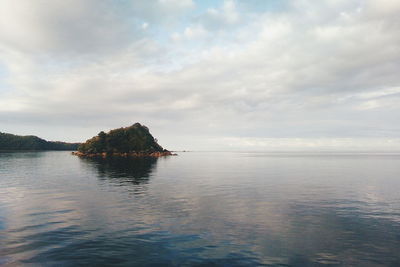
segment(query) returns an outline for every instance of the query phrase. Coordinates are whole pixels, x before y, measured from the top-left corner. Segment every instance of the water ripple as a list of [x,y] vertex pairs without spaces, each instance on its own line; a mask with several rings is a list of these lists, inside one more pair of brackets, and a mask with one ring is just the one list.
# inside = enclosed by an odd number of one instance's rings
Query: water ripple
[[101,265],[140,266],[400,266],[400,198],[398,192],[400,185],[400,157],[396,155],[317,155],[258,153],[188,153],[166,160],[149,159],[131,160],[83,160],[64,152],[41,152],[37,153],[0,153],[0,265],[18,266],[22,265],[43,266],[97,266]]

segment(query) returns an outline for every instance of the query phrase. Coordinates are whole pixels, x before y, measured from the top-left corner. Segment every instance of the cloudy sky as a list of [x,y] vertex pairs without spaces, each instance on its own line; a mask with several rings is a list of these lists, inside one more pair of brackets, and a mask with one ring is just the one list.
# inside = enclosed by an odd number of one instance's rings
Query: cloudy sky
[[95,135],[101,130],[107,130],[140,122],[148,126],[161,144],[170,149],[221,150],[373,149],[380,150],[400,150],[400,0],[298,0],[294,1],[276,0],[135,0],[34,0],[0,0],[0,131],[18,134],[34,134],[49,140],[83,141]]

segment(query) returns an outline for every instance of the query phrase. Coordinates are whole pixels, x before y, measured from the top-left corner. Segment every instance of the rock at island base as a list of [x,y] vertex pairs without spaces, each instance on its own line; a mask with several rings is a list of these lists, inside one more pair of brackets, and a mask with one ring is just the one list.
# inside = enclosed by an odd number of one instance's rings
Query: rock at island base
[[72,152],[72,155],[75,155],[81,157],[100,157],[104,158],[109,157],[159,157],[172,156],[176,156],[178,155],[169,151],[157,152],[150,152],[152,153],[144,152],[140,152],[120,153],[105,153],[107,152],[100,153],[96,153],[88,154],[77,151],[76,152]]

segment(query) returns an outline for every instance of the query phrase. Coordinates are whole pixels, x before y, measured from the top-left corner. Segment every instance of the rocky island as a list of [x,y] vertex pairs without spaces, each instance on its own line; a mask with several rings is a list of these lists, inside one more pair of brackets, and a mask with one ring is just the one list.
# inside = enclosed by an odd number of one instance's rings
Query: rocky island
[[79,146],[77,152],[72,152],[72,154],[83,157],[97,157],[120,156],[129,157],[127,156],[140,157],[159,157],[173,155],[171,152],[165,149],[157,143],[157,140],[150,133],[147,127],[138,123],[136,123],[131,126],[112,130],[107,133],[102,131],[96,136],[88,140]]

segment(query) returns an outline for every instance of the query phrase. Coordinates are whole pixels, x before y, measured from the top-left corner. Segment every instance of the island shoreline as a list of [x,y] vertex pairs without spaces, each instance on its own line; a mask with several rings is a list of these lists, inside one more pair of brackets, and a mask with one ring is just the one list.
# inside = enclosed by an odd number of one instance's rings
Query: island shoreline
[[157,157],[155,158],[170,156],[177,156],[177,154],[167,151],[157,152],[159,151],[151,152],[135,152],[121,153],[117,152],[109,153],[105,152],[101,153],[84,153],[77,151],[73,151],[75,152],[71,152],[71,154],[76,156],[83,157],[90,157],[88,158],[97,157],[105,158],[110,157]]

